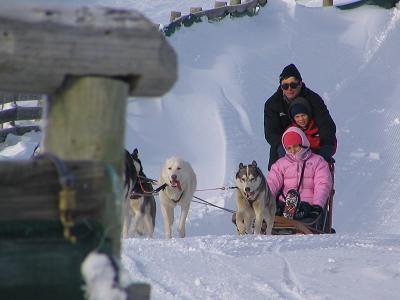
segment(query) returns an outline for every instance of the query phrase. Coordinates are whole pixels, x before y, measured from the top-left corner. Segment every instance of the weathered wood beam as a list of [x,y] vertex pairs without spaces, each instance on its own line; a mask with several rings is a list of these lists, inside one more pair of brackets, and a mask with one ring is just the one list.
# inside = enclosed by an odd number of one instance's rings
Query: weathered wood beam
[[9,121],[28,120],[33,120],[40,119],[42,115],[42,108],[40,107],[26,107],[18,106],[13,108],[0,111],[0,123],[11,122]]
[[202,11],[202,7],[190,7],[190,13],[192,14]]
[[170,22],[172,22],[177,19],[181,17],[181,15],[182,15],[180,11],[171,11],[170,16]]
[[225,1],[215,1],[214,6],[214,8],[217,8],[222,7],[227,5],[227,2]]
[[0,92],[0,105],[12,102],[21,101],[26,101],[41,100],[43,99],[43,95],[39,94],[26,94],[14,93],[10,93]]
[[230,6],[227,7],[229,13],[243,13],[247,11],[248,12],[254,12],[258,4],[257,0],[253,1],[251,1],[241,4]]
[[88,7],[56,9],[39,7],[16,9],[6,3],[0,3],[0,26],[1,30],[0,41],[0,90],[10,92],[52,94],[60,87],[68,75],[77,76],[97,76],[121,78],[128,82],[130,86],[130,95],[141,96],[161,96],[172,87],[177,77],[176,54],[165,38],[150,21],[136,11],[98,7]]
[[[0,203],[0,221],[36,221],[41,220],[45,221],[60,220],[59,205],[59,194],[61,187],[58,174],[55,165],[50,160],[44,159],[39,160],[19,161],[0,161],[0,188],[1,192]],[[76,202],[77,206],[72,217],[77,220],[86,218],[90,218],[96,220],[104,225],[104,216],[102,211],[107,203],[113,196],[113,192],[109,186],[103,183],[108,181],[111,182],[112,174],[109,174],[103,163],[90,161],[76,161],[72,162],[65,162],[67,168],[73,179],[73,186],[76,191]]]

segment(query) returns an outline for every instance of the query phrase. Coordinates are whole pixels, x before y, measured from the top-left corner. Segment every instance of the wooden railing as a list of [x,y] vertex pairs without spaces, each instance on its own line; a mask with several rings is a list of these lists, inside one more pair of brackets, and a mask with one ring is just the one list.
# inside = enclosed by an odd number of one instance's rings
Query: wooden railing
[[182,15],[182,13],[178,11],[172,11],[170,18],[170,23],[163,28],[164,33],[168,36],[172,35],[176,30],[183,26],[187,27],[193,24],[201,21],[205,18],[209,21],[213,21],[220,20],[227,16],[236,17],[247,15],[253,15],[257,13],[259,8],[263,6],[267,3],[267,0],[255,0],[243,1],[244,3],[240,0],[230,0],[229,5],[228,6],[228,2],[222,1],[215,1],[214,8],[208,9],[204,9],[200,7],[194,7],[190,8],[190,13],[186,15]]
[[[44,101],[42,95],[26,94],[25,95],[21,94],[0,93],[0,143],[5,141],[8,134],[12,134],[21,136],[30,131],[40,131],[39,121],[42,117],[43,109],[39,102]],[[27,107],[22,104],[27,101],[33,101],[37,103],[37,105]],[[26,124],[22,125],[17,121],[27,121],[31,121],[29,125]],[[4,125],[8,125],[5,129]]]

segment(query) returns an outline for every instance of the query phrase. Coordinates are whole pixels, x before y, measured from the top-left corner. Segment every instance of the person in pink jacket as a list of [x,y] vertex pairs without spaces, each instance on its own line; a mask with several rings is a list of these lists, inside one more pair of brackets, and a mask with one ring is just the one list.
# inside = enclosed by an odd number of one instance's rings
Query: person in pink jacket
[[278,205],[281,209],[285,207],[284,198],[290,190],[296,190],[300,197],[300,204],[294,217],[296,219],[300,219],[320,214],[326,204],[330,192],[332,187],[332,179],[328,164],[323,157],[312,152],[310,148],[310,144],[305,134],[300,128],[294,127],[290,127],[283,133],[282,140],[282,144],[286,150],[286,155],[275,162],[267,175],[267,183],[274,198],[279,197]]

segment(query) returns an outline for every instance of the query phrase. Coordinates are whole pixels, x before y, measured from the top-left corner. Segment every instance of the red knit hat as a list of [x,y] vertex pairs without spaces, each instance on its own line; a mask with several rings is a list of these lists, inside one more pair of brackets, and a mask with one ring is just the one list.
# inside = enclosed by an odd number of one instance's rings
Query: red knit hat
[[289,131],[283,137],[283,143],[285,148],[292,145],[302,145],[302,138],[297,132]]

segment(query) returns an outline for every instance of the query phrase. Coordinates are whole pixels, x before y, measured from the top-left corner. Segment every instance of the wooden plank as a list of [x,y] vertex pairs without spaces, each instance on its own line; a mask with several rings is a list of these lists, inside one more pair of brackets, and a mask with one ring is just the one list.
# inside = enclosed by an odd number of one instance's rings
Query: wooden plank
[[214,6],[214,8],[218,8],[223,6],[227,6],[227,2],[225,1],[215,1]]
[[177,77],[177,65],[175,52],[166,40],[163,34],[155,28],[154,24],[136,11],[101,7],[90,7],[71,8],[64,6],[55,9],[43,7],[37,7],[11,6],[6,3],[0,3],[0,26],[2,34],[0,36],[0,90],[8,92],[35,93],[52,94],[62,85],[67,75],[80,76],[93,75],[107,77],[122,78],[130,84],[130,95],[141,96],[161,96],[172,87]]
[[180,11],[171,11],[170,16],[170,22],[172,22],[177,19],[181,17],[181,15],[182,15]]
[[228,8],[228,12],[231,13],[243,13],[247,11],[252,13],[257,6],[257,0],[253,0],[245,3],[233,6],[229,6]]
[[[194,16],[198,17],[207,16],[210,20],[219,18],[223,17],[227,13],[241,13],[254,10],[257,5],[258,1],[257,0],[253,0],[238,5],[222,6],[220,7],[193,13],[195,15]],[[179,20],[183,20],[182,16]]]
[[43,99],[43,95],[39,94],[28,94],[12,93],[0,92],[0,104],[4,104],[13,102],[22,101],[26,101],[41,100]]
[[190,7],[190,14],[192,14],[202,11],[202,7]]
[[31,299],[33,294],[35,299],[85,299],[81,286],[80,266],[87,254],[95,249],[111,254],[112,240],[108,238],[108,231],[114,224],[118,224],[118,219],[111,223],[107,219],[107,204],[111,203],[118,191],[118,185],[112,184],[114,175],[102,162],[85,161],[65,162],[65,168],[73,179],[73,186],[76,191],[76,208],[72,214],[74,225],[71,230],[77,242],[73,243],[63,237],[63,227],[60,221],[59,210],[59,192],[61,188],[59,174],[56,170],[54,162],[47,159],[25,161],[0,161],[0,239],[1,243],[0,252],[0,269],[9,271],[0,274],[0,288],[2,295],[5,299]]
[[9,121],[26,120],[31,120],[40,119],[42,115],[42,108],[40,107],[26,107],[18,106],[13,108],[0,111],[0,123],[11,122]]
[[225,16],[227,12],[227,6],[222,6],[217,8],[216,8],[205,11],[204,12],[204,13],[207,17],[210,20],[217,19]]
[[295,229],[297,233],[306,234],[313,234],[313,232],[306,226],[300,222],[295,220],[290,220],[281,216],[275,216],[274,229],[293,228]]
[[[89,221],[83,222],[74,229],[78,237],[77,243],[72,244],[63,237],[61,224],[57,222],[35,222],[29,223],[0,221],[0,269],[7,272],[0,272],[0,281],[1,299],[25,300],[26,299],[56,300],[85,299],[80,272],[80,266],[86,255],[101,244],[105,228],[101,228],[95,223]],[[7,232],[7,228],[15,229],[15,225],[22,227],[18,234]],[[101,248],[107,252],[106,247]]]
[[[44,160],[14,161],[0,161],[0,189],[1,193],[0,202],[0,221],[20,221],[59,220],[59,193],[61,189],[58,174],[54,165],[51,161],[43,159]],[[101,222],[102,214],[101,210],[105,208],[106,203],[113,195],[110,186],[104,183],[112,181],[103,163],[90,161],[78,161],[74,162],[64,162],[74,179],[74,188],[76,189],[77,205],[74,216],[77,220],[90,217]]]

